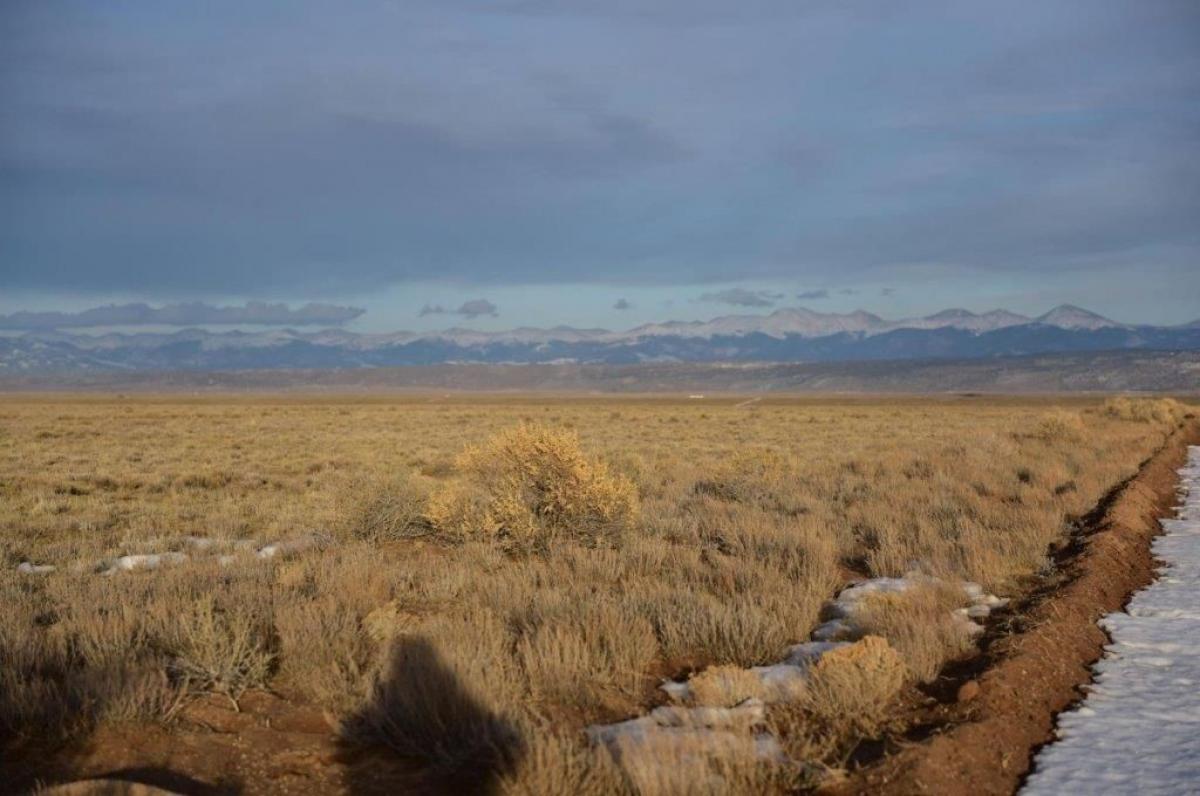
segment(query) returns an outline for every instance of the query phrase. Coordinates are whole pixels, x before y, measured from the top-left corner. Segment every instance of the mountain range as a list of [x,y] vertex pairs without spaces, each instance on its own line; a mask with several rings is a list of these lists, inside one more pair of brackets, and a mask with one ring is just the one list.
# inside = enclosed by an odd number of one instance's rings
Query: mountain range
[[727,315],[707,321],[650,323],[625,331],[563,327],[545,329],[524,327],[494,333],[458,328],[437,332],[356,333],[338,329],[304,332],[287,329],[256,332],[186,329],[172,333],[120,333],[86,334],[52,331],[0,337],[0,373],[17,373],[132,370],[217,370],[378,367],[456,363],[582,363],[631,364],[643,362],[815,362],[928,359],[972,359],[1045,353],[1139,349],[1152,350],[1200,350],[1200,321],[1178,326],[1127,325],[1075,306],[1064,305],[1032,318],[1000,309],[978,314],[953,308],[924,317],[891,321],[863,311],[840,314],[791,307],[763,315]]

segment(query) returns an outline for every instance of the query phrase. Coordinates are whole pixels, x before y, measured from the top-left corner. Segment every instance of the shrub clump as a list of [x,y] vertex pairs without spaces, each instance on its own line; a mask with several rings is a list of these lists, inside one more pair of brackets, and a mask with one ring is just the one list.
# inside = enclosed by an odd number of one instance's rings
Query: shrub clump
[[425,517],[426,505],[429,498],[429,489],[422,480],[407,474],[385,478],[361,481],[352,485],[342,493],[340,514],[344,531],[349,536],[376,542],[420,536],[428,532],[429,527]]
[[775,705],[768,719],[775,733],[780,736],[790,757],[799,760],[819,761],[836,766],[843,765],[861,739],[876,737],[885,726],[891,710],[906,682],[908,671],[898,652],[879,636],[866,636],[855,643],[826,652],[810,669],[807,687],[800,701]]
[[209,691],[224,694],[235,700],[245,689],[263,685],[270,673],[274,656],[265,643],[267,632],[263,620],[247,610],[227,610],[219,607],[212,596],[198,599],[190,612],[182,616],[167,644],[174,654],[168,669],[187,691]]
[[1182,421],[1187,413],[1186,407],[1177,400],[1170,398],[1151,399],[1147,398],[1132,398],[1124,396],[1118,396],[1106,400],[1101,407],[1101,412],[1109,417],[1121,420],[1157,424],[1176,424]]
[[1059,442],[1076,441],[1082,439],[1085,434],[1085,428],[1082,418],[1078,413],[1064,410],[1057,410],[1043,415],[1037,423],[1034,434],[1038,438],[1048,442]]
[[463,477],[431,495],[424,517],[431,527],[445,535],[458,539],[482,535],[498,538],[515,547],[543,547],[557,536],[592,542],[613,537],[628,528],[637,517],[639,504],[636,487],[630,479],[611,472],[603,461],[589,459],[581,449],[576,432],[524,425],[500,433],[478,446],[469,447],[456,459],[456,467]]
[[855,615],[855,621],[864,633],[886,639],[913,679],[923,682],[932,682],[944,664],[969,652],[976,645],[971,623],[954,612],[969,603],[962,589],[955,585],[930,581],[900,593],[867,595]]

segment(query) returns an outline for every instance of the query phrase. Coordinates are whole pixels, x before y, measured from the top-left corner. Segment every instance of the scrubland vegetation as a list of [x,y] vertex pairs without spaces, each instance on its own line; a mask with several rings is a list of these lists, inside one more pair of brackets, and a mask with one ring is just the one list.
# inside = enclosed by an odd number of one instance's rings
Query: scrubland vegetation
[[[215,691],[235,703],[246,690],[263,687],[331,713],[346,743],[384,746],[436,769],[486,769],[507,793],[668,792],[685,776],[690,791],[793,790],[844,764],[858,741],[884,731],[896,695],[970,649],[943,621],[963,598],[953,584],[970,579],[999,595],[1019,595],[1046,569],[1049,546],[1159,445],[1188,410],[1174,401],[1119,398],[1101,402],[1000,399],[767,400],[745,407],[732,400],[469,398],[413,399],[7,399],[0,403],[0,728],[7,753],[86,734],[107,722],[175,722],[193,695]],[[733,755],[713,762],[681,756],[670,778],[623,769],[602,749],[586,744],[584,726],[637,716],[666,700],[657,683],[693,674],[699,702],[730,707],[755,692],[732,668],[772,663],[818,624],[823,603],[852,579],[915,572],[931,576],[928,587],[875,599],[863,614],[869,637],[815,663],[802,698],[770,707],[768,719],[792,761],[788,765]],[[192,550],[189,536],[218,540],[230,558],[195,554],[173,567],[100,576],[96,565],[120,555]],[[319,544],[264,560],[253,556],[254,544],[318,533]],[[23,561],[57,566],[49,574],[18,574]]]

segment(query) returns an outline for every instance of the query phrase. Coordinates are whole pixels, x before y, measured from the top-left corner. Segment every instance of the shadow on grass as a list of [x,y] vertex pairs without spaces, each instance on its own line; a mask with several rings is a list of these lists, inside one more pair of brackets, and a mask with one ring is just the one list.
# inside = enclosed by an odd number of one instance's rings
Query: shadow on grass
[[458,675],[443,662],[431,640],[419,637],[402,637],[393,642],[386,668],[376,683],[368,703],[344,723],[342,760],[346,764],[348,793],[359,795],[403,792],[492,794],[498,791],[500,778],[517,764],[523,752],[519,733],[514,726],[485,707],[460,683]]

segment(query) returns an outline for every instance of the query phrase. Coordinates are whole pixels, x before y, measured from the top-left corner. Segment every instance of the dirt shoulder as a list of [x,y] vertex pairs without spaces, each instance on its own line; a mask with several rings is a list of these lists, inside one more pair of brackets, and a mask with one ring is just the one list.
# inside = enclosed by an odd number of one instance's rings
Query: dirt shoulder
[[1031,767],[1034,752],[1052,739],[1056,715],[1082,697],[1081,686],[1092,681],[1091,665],[1101,657],[1107,637],[1096,622],[1104,615],[1122,608],[1134,592],[1152,582],[1156,571],[1150,543],[1160,531],[1158,520],[1176,504],[1177,469],[1184,464],[1188,445],[1200,443],[1200,423],[1190,419],[1130,480],[1121,485],[1084,518],[1066,546],[1054,552],[1055,573],[1008,614],[992,621],[978,657],[952,665],[907,716],[907,732],[889,741],[890,752],[867,764],[832,793],[961,794],[1013,794]]

